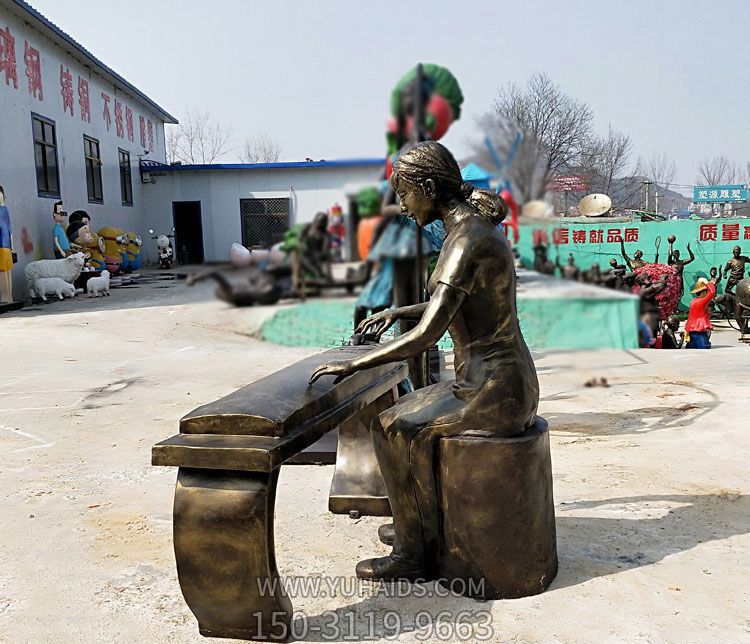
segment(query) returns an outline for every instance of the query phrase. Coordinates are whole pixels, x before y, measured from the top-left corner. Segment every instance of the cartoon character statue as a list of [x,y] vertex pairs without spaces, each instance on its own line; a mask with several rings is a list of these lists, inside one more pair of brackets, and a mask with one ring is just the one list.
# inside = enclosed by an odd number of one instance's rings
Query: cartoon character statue
[[132,232],[127,232],[126,235],[128,243],[126,253],[128,266],[130,270],[139,270],[141,266],[141,260],[140,251],[142,243],[141,237]]
[[343,249],[346,233],[346,228],[344,222],[342,208],[337,202],[330,210],[329,217],[328,231],[331,239],[331,252],[332,258],[336,261],[343,261]]
[[103,270],[107,269],[107,265],[104,254],[105,248],[104,239],[94,232],[90,232],[90,241],[83,244],[83,252],[88,255],[87,266],[96,270]]
[[57,201],[53,206],[53,219],[55,223],[52,233],[54,254],[56,259],[66,258],[70,253],[70,245],[65,231],[66,227],[64,223],[67,217],[67,213],[63,209],[63,201]]
[[113,227],[103,227],[98,231],[98,235],[104,240],[104,259],[106,264],[106,268],[111,275],[119,273],[121,269],[123,261],[122,253],[127,244],[127,239],[124,233],[121,229]]
[[13,266],[12,237],[12,230],[8,208],[4,204],[4,189],[0,185],[0,303],[9,303],[13,302],[11,273]]

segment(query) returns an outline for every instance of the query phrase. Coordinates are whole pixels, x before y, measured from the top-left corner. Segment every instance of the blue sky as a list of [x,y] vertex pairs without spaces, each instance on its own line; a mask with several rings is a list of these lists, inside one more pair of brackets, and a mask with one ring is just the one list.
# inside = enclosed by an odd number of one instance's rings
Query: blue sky
[[724,154],[743,165],[750,160],[750,128],[747,121],[750,104],[750,46],[747,35],[750,2],[739,0],[708,2],[701,0],[555,1],[497,2],[293,0],[126,1],[31,0],[31,4],[170,112],[178,116],[187,107],[209,110],[216,120],[231,127],[237,147],[245,136],[266,134],[282,143],[284,160],[382,156],[390,90],[404,72],[419,61],[446,65],[458,78],[465,95],[464,115],[443,140],[459,157],[467,153],[471,140],[480,138],[475,119],[490,108],[499,87],[507,81],[524,82],[531,74],[544,71],[570,94],[592,106],[597,129],[605,131],[609,123],[632,136],[635,153],[646,156],[666,150],[677,162],[676,183],[692,183],[701,158]]

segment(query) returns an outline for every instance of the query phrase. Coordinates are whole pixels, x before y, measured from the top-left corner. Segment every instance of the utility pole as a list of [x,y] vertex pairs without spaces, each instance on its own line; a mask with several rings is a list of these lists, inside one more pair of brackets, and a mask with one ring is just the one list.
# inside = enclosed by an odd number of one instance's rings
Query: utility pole
[[655,213],[659,214],[658,213],[658,206],[659,200],[658,202],[659,197],[658,190],[657,188],[655,191]]
[[653,182],[647,180],[642,182],[644,184],[645,188],[645,210],[647,213],[649,209],[650,191],[649,189]]

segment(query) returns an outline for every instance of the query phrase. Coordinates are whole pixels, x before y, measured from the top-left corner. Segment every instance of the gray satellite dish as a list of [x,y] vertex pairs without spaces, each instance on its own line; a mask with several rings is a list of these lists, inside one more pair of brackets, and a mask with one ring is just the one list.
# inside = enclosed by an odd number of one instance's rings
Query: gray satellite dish
[[608,213],[612,206],[611,198],[604,194],[595,193],[586,196],[579,201],[578,208],[582,216],[594,217],[601,216]]

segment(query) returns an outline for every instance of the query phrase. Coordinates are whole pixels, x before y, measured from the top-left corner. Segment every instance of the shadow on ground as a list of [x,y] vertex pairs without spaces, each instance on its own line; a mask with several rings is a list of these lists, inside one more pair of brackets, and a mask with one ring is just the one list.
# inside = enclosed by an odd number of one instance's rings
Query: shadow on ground
[[[658,495],[623,497],[594,501],[580,501],[562,504],[563,511],[613,513],[613,517],[557,516],[559,571],[547,593],[583,583],[593,579],[651,565],[669,556],[690,550],[700,544],[750,532],[750,497],[729,492],[701,495]],[[492,628],[488,618],[492,603],[453,596],[443,599],[424,600],[436,589],[433,583],[413,587],[401,596],[387,596],[398,594],[398,587],[378,593],[378,587],[373,585],[373,597],[320,614],[296,619],[292,625],[292,639],[299,641],[362,641],[393,638],[396,634],[422,629],[442,611],[443,634],[450,629],[457,640],[472,624],[478,632],[466,634],[462,639],[474,638],[481,629]],[[632,512],[635,518],[622,518],[623,512]],[[430,632],[439,634],[433,620]]]

